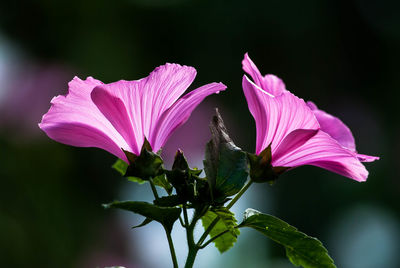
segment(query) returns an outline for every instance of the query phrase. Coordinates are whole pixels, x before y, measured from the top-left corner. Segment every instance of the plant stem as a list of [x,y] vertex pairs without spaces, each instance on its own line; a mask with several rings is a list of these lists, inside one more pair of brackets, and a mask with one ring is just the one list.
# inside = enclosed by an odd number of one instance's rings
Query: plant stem
[[204,248],[209,244],[221,236],[227,233],[228,232],[230,232],[230,230],[226,230],[213,237],[203,244],[204,245],[199,246],[200,249],[203,249]]
[[182,227],[186,228],[186,226],[184,222],[183,221],[181,216],[178,217],[180,218],[178,218],[180,223]]
[[[208,235],[218,222],[221,219],[217,216],[211,223],[203,234],[200,238],[197,244],[199,246],[202,244],[207,237]],[[226,208],[230,209],[237,201],[243,194],[251,185],[252,184],[252,180],[249,180],[245,186],[241,189],[226,207]]]
[[183,206],[184,219],[187,227],[186,228],[187,239],[188,245],[188,254],[185,265],[185,268],[192,268],[198,251],[200,249],[194,241],[194,236],[193,234],[195,226],[200,217],[195,213],[190,224],[189,225],[186,207],[185,203]]
[[226,208],[230,209],[244,193],[251,185],[254,182],[251,180],[249,180],[245,186],[241,189],[226,207]]
[[171,235],[169,231],[165,228],[165,225],[164,227],[167,237],[169,246],[172,260],[173,264],[173,266],[174,268],[178,268],[178,265],[175,251]]
[[[163,225],[167,238],[170,250],[172,260],[174,268],[178,268],[178,265],[175,251],[171,235],[169,230]],[[149,178],[150,185],[154,196],[157,201],[159,198],[156,188],[152,179],[153,178]]]
[[155,186],[152,178],[149,178],[150,185],[154,196],[156,198],[154,199],[159,199],[158,193]]
[[193,245],[189,247],[189,250],[187,258],[185,265],[185,268],[192,268],[198,251],[200,249],[195,245]]
[[184,218],[184,222],[187,228],[188,226],[189,228],[189,224],[187,212],[186,204],[183,204],[183,210]]
[[217,216],[211,223],[200,238],[197,244],[199,247],[202,244],[207,237],[208,235],[218,222],[220,218]]

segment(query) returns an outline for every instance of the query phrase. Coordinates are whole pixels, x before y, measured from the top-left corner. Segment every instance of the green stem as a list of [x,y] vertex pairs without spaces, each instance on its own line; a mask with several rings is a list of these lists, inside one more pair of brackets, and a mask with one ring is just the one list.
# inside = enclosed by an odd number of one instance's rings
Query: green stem
[[184,222],[187,227],[189,227],[189,224],[186,205],[187,204],[183,204],[183,210],[184,218]]
[[186,226],[184,222],[183,221],[181,216],[178,217],[180,218],[178,218],[180,223],[182,227],[186,228]]
[[187,239],[188,245],[188,254],[184,268],[192,268],[198,251],[200,249],[197,245],[194,240],[194,234],[193,236],[195,226],[197,222],[200,218],[197,214],[195,211],[195,213],[192,220],[190,224],[189,223],[187,214],[186,205],[183,205],[183,207],[184,219],[187,227],[186,228]]
[[190,246],[187,258],[185,265],[185,268],[192,268],[198,251],[199,249],[195,244],[194,246]]
[[191,224],[189,225],[188,226],[186,230],[187,230],[188,251],[188,254],[185,265],[185,268],[192,268],[199,248],[194,241],[194,235],[193,235],[195,224],[197,220],[196,217],[194,217]]
[[241,189],[226,207],[226,208],[230,209],[244,193],[251,185],[254,182],[251,180],[249,180],[245,186]]
[[[241,189],[226,207],[226,208],[230,209],[244,193],[251,185],[253,181],[251,180],[249,180],[245,186]],[[202,244],[207,237],[208,235],[218,222],[220,219],[221,218],[217,217],[211,223],[203,234],[200,238],[197,244],[199,246]]]
[[178,264],[174,247],[171,235],[169,231],[165,228],[165,225],[164,227],[167,237],[169,246],[172,260],[173,262],[173,266],[174,268],[178,268]]
[[156,198],[154,199],[159,199],[158,193],[155,186],[152,178],[149,178],[150,185],[154,196]]
[[[178,268],[178,265],[175,251],[171,235],[169,230],[163,225],[164,229],[165,230],[169,246],[172,260],[174,268]],[[149,178],[150,185],[154,196],[156,200],[159,199],[159,196],[153,181],[152,178]]]
[[200,250],[201,249],[205,248],[209,244],[221,236],[225,234],[231,230],[226,230],[213,237],[203,244],[204,245],[199,246]]
[[218,222],[220,218],[217,216],[211,223],[200,238],[197,244],[199,247],[202,244],[207,237],[208,235]]

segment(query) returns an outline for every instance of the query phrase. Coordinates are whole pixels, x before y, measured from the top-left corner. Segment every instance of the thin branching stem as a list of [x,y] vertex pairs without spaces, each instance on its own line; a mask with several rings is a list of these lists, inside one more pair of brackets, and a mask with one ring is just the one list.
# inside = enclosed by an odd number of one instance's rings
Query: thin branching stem
[[249,180],[247,183],[236,195],[226,207],[226,208],[230,209],[244,193],[245,192],[246,192],[249,187],[250,187],[253,182],[252,180]]
[[[173,241],[171,235],[170,230],[167,229],[166,226],[163,225],[167,238],[171,255],[172,260],[174,268],[178,268],[178,264],[174,247]],[[149,178],[149,182],[155,199],[158,200],[159,198],[159,196],[156,188],[152,179],[153,178]]]
[[186,225],[183,221],[182,217],[180,215],[179,218],[178,217],[180,223],[183,228],[186,228]]
[[155,199],[159,199],[159,196],[156,188],[152,178],[149,178],[149,182],[150,182],[151,189],[155,198]]
[[186,204],[183,204],[183,207],[184,221],[185,224],[188,228],[189,224],[187,212]]
[[178,268],[178,264],[174,247],[171,235],[170,233],[164,225],[164,227],[167,237],[169,246],[172,260],[173,262],[173,266],[174,268]]
[[194,229],[197,222],[200,218],[198,214],[195,212],[191,221],[189,225],[188,220],[186,208],[186,205],[184,205],[184,218],[187,223],[186,231],[187,235],[188,249],[188,254],[185,265],[185,268],[192,268],[198,251],[200,249],[194,241]]
[[204,245],[199,246],[200,250],[201,249],[205,248],[209,244],[221,236],[227,233],[228,232],[230,232],[230,230],[226,230],[213,237],[203,244]]
[[[200,238],[197,244],[199,246],[201,245],[218,222],[220,219],[220,217],[218,215],[211,223],[203,234]],[[230,209],[238,200],[251,185],[252,184],[252,180],[249,180],[247,183],[236,195],[226,207],[226,208]]]

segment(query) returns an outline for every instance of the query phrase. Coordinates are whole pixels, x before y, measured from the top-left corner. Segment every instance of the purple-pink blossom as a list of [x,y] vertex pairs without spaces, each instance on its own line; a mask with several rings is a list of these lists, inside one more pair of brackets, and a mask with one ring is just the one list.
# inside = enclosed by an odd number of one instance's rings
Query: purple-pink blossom
[[252,77],[253,82],[244,74],[242,85],[249,109],[256,122],[256,155],[260,153],[271,144],[271,165],[292,168],[304,165],[314,165],[359,181],[365,181],[369,173],[361,162],[371,162],[380,158],[357,153],[353,136],[349,128],[339,119],[317,108],[315,104],[311,102],[306,103],[302,100],[287,90],[282,80],[276,76],[270,74],[262,76],[256,66],[246,53],[242,63],[244,71]]
[[191,113],[202,100],[209,95],[227,89],[223,83],[211,83],[198,88],[181,97],[193,81],[196,75],[196,70],[192,67],[175,64],[166,64],[157,68],[145,78],[132,81],[123,80],[109,84],[105,84],[91,77],[84,80],[75,77],[69,84],[68,94],[64,96],[60,95],[52,99],[50,109],[43,117],[39,126],[50,138],[65,144],[81,147],[97,147],[107,151],[126,161],[126,157],[123,150],[139,154],[145,139],[147,139],[152,147],[153,151],[158,151],[165,143],[174,130],[187,121]]

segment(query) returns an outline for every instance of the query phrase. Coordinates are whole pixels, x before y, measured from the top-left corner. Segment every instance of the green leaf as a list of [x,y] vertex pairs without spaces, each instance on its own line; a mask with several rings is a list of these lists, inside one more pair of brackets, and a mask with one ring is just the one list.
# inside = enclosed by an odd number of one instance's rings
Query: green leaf
[[221,207],[212,211],[210,210],[201,218],[204,229],[206,230],[216,217],[219,217],[220,219],[215,226],[211,231],[209,235],[212,238],[225,231],[228,230],[230,231],[226,233],[213,241],[217,249],[222,253],[226,251],[232,247],[237,240],[237,237],[240,233],[239,229],[235,228],[237,221],[234,216],[234,214],[225,207]]
[[143,180],[142,179],[137,177],[129,176],[130,177],[126,177],[128,181],[134,182],[139,184],[143,184],[149,181]]
[[154,220],[160,223],[171,233],[174,222],[179,218],[181,212],[181,208],[162,207],[145,202],[135,201],[114,201],[113,203],[102,205],[106,208],[117,208],[127,210],[140,215],[144,216],[149,219]]
[[216,115],[214,116],[210,125],[210,129],[212,134],[212,139],[207,143],[205,155],[204,166],[205,171],[214,196],[214,200],[222,201],[227,197],[235,194],[240,191],[247,179],[249,173],[246,153],[236,146],[231,139],[228,134],[218,110],[216,110]]
[[145,220],[140,224],[132,227],[132,229],[142,227],[153,221],[153,220],[149,218],[145,218]]
[[261,213],[253,209],[246,209],[243,221],[238,227],[250,227],[260,232],[276,242],[284,246],[285,247],[287,256],[292,263],[297,266],[302,266],[306,268],[336,268],[332,259],[328,254],[327,250],[320,241],[299,231],[294,227],[283,221],[273,216]]
[[116,170],[118,172],[123,176],[125,175],[128,165],[129,164],[124,161],[120,159],[116,159],[118,160],[112,165],[112,168]]
[[155,200],[154,199],[154,204],[159,206],[166,207],[174,207],[178,205],[182,204],[182,200],[181,200],[180,196],[176,195],[170,195],[172,196],[167,196],[161,197]]
[[217,177],[215,187],[217,189],[223,193],[227,196],[233,195],[240,191],[247,179],[248,175],[248,168],[246,156],[245,152],[241,151],[241,149],[231,144],[227,144],[220,147],[220,156]]

